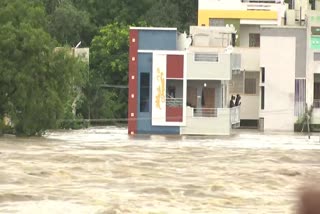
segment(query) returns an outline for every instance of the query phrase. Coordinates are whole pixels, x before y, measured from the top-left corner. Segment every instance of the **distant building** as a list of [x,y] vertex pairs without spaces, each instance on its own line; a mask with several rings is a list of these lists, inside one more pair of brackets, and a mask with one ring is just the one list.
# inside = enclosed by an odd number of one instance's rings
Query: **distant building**
[[73,51],[74,56],[78,57],[84,60],[84,62],[90,63],[89,62],[89,48],[72,48],[72,53]]

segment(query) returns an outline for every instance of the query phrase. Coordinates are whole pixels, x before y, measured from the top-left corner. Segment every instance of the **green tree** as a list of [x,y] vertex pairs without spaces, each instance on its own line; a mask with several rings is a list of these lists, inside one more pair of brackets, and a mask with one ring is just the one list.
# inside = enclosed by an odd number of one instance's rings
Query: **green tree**
[[143,16],[150,8],[156,1],[154,0],[139,0],[139,2],[130,0],[108,0],[108,3],[104,0],[72,0],[75,6],[81,9],[87,11],[90,15],[92,21],[96,26],[101,27],[116,22],[128,25],[137,23],[143,21]]
[[129,30],[128,26],[116,23],[113,24],[110,24],[102,28],[97,36],[93,39],[91,47],[90,62],[91,71],[90,72],[90,84],[87,89],[87,97],[90,107],[90,117],[95,119],[102,118],[122,118],[126,117],[127,107],[127,89],[104,88],[103,85],[109,84],[110,85],[127,85],[128,77],[128,40]]
[[8,2],[0,8],[0,80],[0,105],[1,115],[7,114],[12,119],[16,133],[30,135],[40,134],[47,129],[57,127],[59,120],[64,117],[65,109],[75,95],[75,88],[85,84],[86,66],[81,62],[72,56],[70,51],[62,50],[53,50],[57,44],[43,28],[43,22],[46,18],[44,12],[44,8],[26,0],[13,0]]
[[197,17],[198,3],[197,5],[198,0],[158,0],[153,3],[150,9],[145,12],[144,19],[148,24],[157,27],[177,27],[181,31],[189,31],[189,25],[197,25]]
[[60,4],[49,17],[49,30],[50,34],[62,44],[66,44],[74,46],[80,41],[82,41],[83,45],[86,46],[90,44],[92,38],[95,31],[95,26],[91,24],[89,14],[76,8],[72,3],[66,1]]
[[60,4],[66,1],[67,0],[39,0],[42,1],[42,2],[45,7],[45,11],[46,9],[47,14],[49,14],[49,15],[53,13]]
[[179,9],[177,4],[170,0],[159,0],[161,1],[156,1],[151,8],[147,11],[146,12],[144,17],[146,22],[151,25],[155,27],[178,27],[180,24],[180,20],[178,12]]

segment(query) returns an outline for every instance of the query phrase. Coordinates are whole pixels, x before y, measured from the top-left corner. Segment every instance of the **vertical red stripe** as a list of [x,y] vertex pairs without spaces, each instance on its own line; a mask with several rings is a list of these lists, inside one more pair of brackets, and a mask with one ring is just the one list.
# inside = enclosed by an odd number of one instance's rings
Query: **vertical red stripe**
[[137,123],[138,103],[138,99],[137,101],[138,95],[138,90],[137,86],[138,82],[138,30],[130,30],[129,43],[130,44],[129,49],[129,76],[128,87],[129,85],[128,94],[128,133],[131,134],[135,134],[137,130]]
[[167,78],[183,78],[184,60],[184,56],[182,55],[167,55]]

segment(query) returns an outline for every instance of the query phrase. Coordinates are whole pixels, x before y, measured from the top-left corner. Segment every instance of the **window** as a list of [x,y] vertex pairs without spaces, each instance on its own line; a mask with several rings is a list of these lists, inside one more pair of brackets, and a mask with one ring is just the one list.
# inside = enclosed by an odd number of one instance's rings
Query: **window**
[[148,73],[141,73],[140,76],[140,112],[149,112],[150,92],[149,93],[150,86],[150,74]]
[[238,94],[242,94],[244,90],[244,73],[242,72],[240,73],[233,73],[232,76],[232,80],[230,81],[229,88],[230,93]]
[[200,62],[218,62],[219,59],[218,54],[214,53],[195,53],[194,58],[195,61]]
[[224,19],[222,19],[210,18],[209,21],[209,26],[225,26]]
[[256,94],[256,79],[254,78],[246,78],[245,81],[245,94]]
[[314,55],[314,61],[320,61],[320,52],[315,52]]
[[261,69],[261,82],[264,83],[265,83],[265,69],[263,66]]
[[261,110],[264,110],[265,104],[265,88],[263,87],[261,87]]
[[169,86],[168,89],[169,94],[168,92],[169,98],[175,98],[176,96],[176,88],[174,86]]
[[258,89],[259,76],[259,72],[245,72],[244,90],[244,93],[250,95],[255,95],[258,93],[259,87]]
[[256,33],[250,33],[249,36],[249,47],[260,47],[260,34]]

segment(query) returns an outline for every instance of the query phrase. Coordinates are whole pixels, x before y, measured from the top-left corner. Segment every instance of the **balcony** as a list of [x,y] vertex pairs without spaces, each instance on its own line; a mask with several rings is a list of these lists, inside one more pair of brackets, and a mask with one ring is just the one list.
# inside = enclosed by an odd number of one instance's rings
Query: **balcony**
[[214,108],[194,108],[194,111],[193,116],[196,117],[217,117],[218,113],[218,109]]
[[230,114],[230,108],[203,109],[196,109],[191,107],[187,107],[187,119],[186,126],[180,128],[180,133],[184,135],[229,135],[231,131]]
[[240,106],[235,106],[237,107],[230,108],[230,117],[231,121],[230,119],[232,125],[240,125]]

